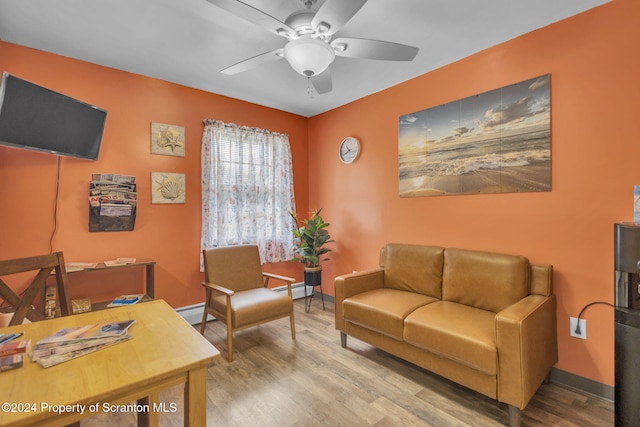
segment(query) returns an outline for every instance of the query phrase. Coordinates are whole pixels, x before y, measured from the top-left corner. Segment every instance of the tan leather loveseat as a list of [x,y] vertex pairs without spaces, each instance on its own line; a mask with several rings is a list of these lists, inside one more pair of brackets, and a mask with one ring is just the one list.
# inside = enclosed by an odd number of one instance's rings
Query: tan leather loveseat
[[510,425],[520,425],[520,414],[557,361],[556,299],[552,292],[552,267],[531,265],[526,258],[519,256],[420,245],[388,244],[380,253],[380,268],[337,277],[335,281],[335,310],[336,328],[341,331],[342,348],[347,346],[347,334],[369,343],[381,349],[508,405]]

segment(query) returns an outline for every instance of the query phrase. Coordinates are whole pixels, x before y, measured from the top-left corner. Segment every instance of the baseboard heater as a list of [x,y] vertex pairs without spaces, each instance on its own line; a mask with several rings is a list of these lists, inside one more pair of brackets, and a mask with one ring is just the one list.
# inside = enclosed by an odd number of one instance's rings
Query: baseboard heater
[[[175,311],[190,324],[193,325],[201,323],[202,319],[204,303],[200,303],[178,308]],[[293,300],[297,299],[304,298],[305,287],[304,282],[299,282],[292,285],[292,290]],[[280,292],[287,292],[287,286],[280,286],[271,289]]]

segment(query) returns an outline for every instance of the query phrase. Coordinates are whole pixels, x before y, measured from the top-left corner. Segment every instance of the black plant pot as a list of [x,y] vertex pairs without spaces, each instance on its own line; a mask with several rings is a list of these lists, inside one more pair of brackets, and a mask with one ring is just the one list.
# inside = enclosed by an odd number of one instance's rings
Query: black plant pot
[[321,286],[321,278],[322,270],[320,266],[315,268],[304,268],[304,280],[305,286]]

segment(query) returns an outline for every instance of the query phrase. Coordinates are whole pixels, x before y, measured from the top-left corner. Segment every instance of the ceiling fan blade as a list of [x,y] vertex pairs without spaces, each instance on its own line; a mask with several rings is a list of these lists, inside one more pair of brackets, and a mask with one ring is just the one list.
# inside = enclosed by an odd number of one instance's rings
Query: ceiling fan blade
[[391,42],[367,39],[347,38],[339,38],[332,41],[331,44],[334,49],[337,56],[356,58],[397,61],[410,61],[414,59],[420,49],[406,45]]
[[332,80],[330,70],[328,67],[325,71],[316,76],[310,77],[310,80],[313,86],[318,93],[318,94],[322,94],[327,93],[332,91]]
[[284,23],[260,10],[241,1],[237,0],[206,0],[210,3],[235,15],[245,20],[260,26],[273,33],[280,36],[287,37],[287,35],[295,35],[295,31],[290,27]]
[[283,48],[279,48],[269,52],[263,53],[235,64],[220,71],[220,73],[231,75],[237,74],[251,69],[263,64],[279,60],[283,58]]
[[312,28],[319,29],[322,34],[331,35],[335,34],[344,24],[350,20],[368,0],[326,0],[316,13],[312,20]]

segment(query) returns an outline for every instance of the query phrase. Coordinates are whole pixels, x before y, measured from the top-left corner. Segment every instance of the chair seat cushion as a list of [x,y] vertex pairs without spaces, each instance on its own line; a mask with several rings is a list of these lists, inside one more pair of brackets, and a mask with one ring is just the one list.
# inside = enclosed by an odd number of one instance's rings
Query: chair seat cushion
[[417,309],[405,318],[404,338],[406,342],[457,362],[481,371],[489,375],[497,375],[497,350],[495,340],[495,313],[453,302],[440,301]]
[[[255,323],[264,321],[266,319],[282,317],[289,315],[293,310],[293,300],[286,293],[282,293],[265,288],[257,288],[248,290],[237,292],[231,297],[232,323],[234,328],[238,328]],[[212,299],[211,303],[212,307],[222,313],[226,313],[226,299],[223,295]]]
[[403,322],[406,316],[417,308],[436,301],[435,298],[413,292],[405,291],[396,289],[382,288],[358,294],[343,300],[344,317],[346,321],[361,325],[398,340],[403,340]]

